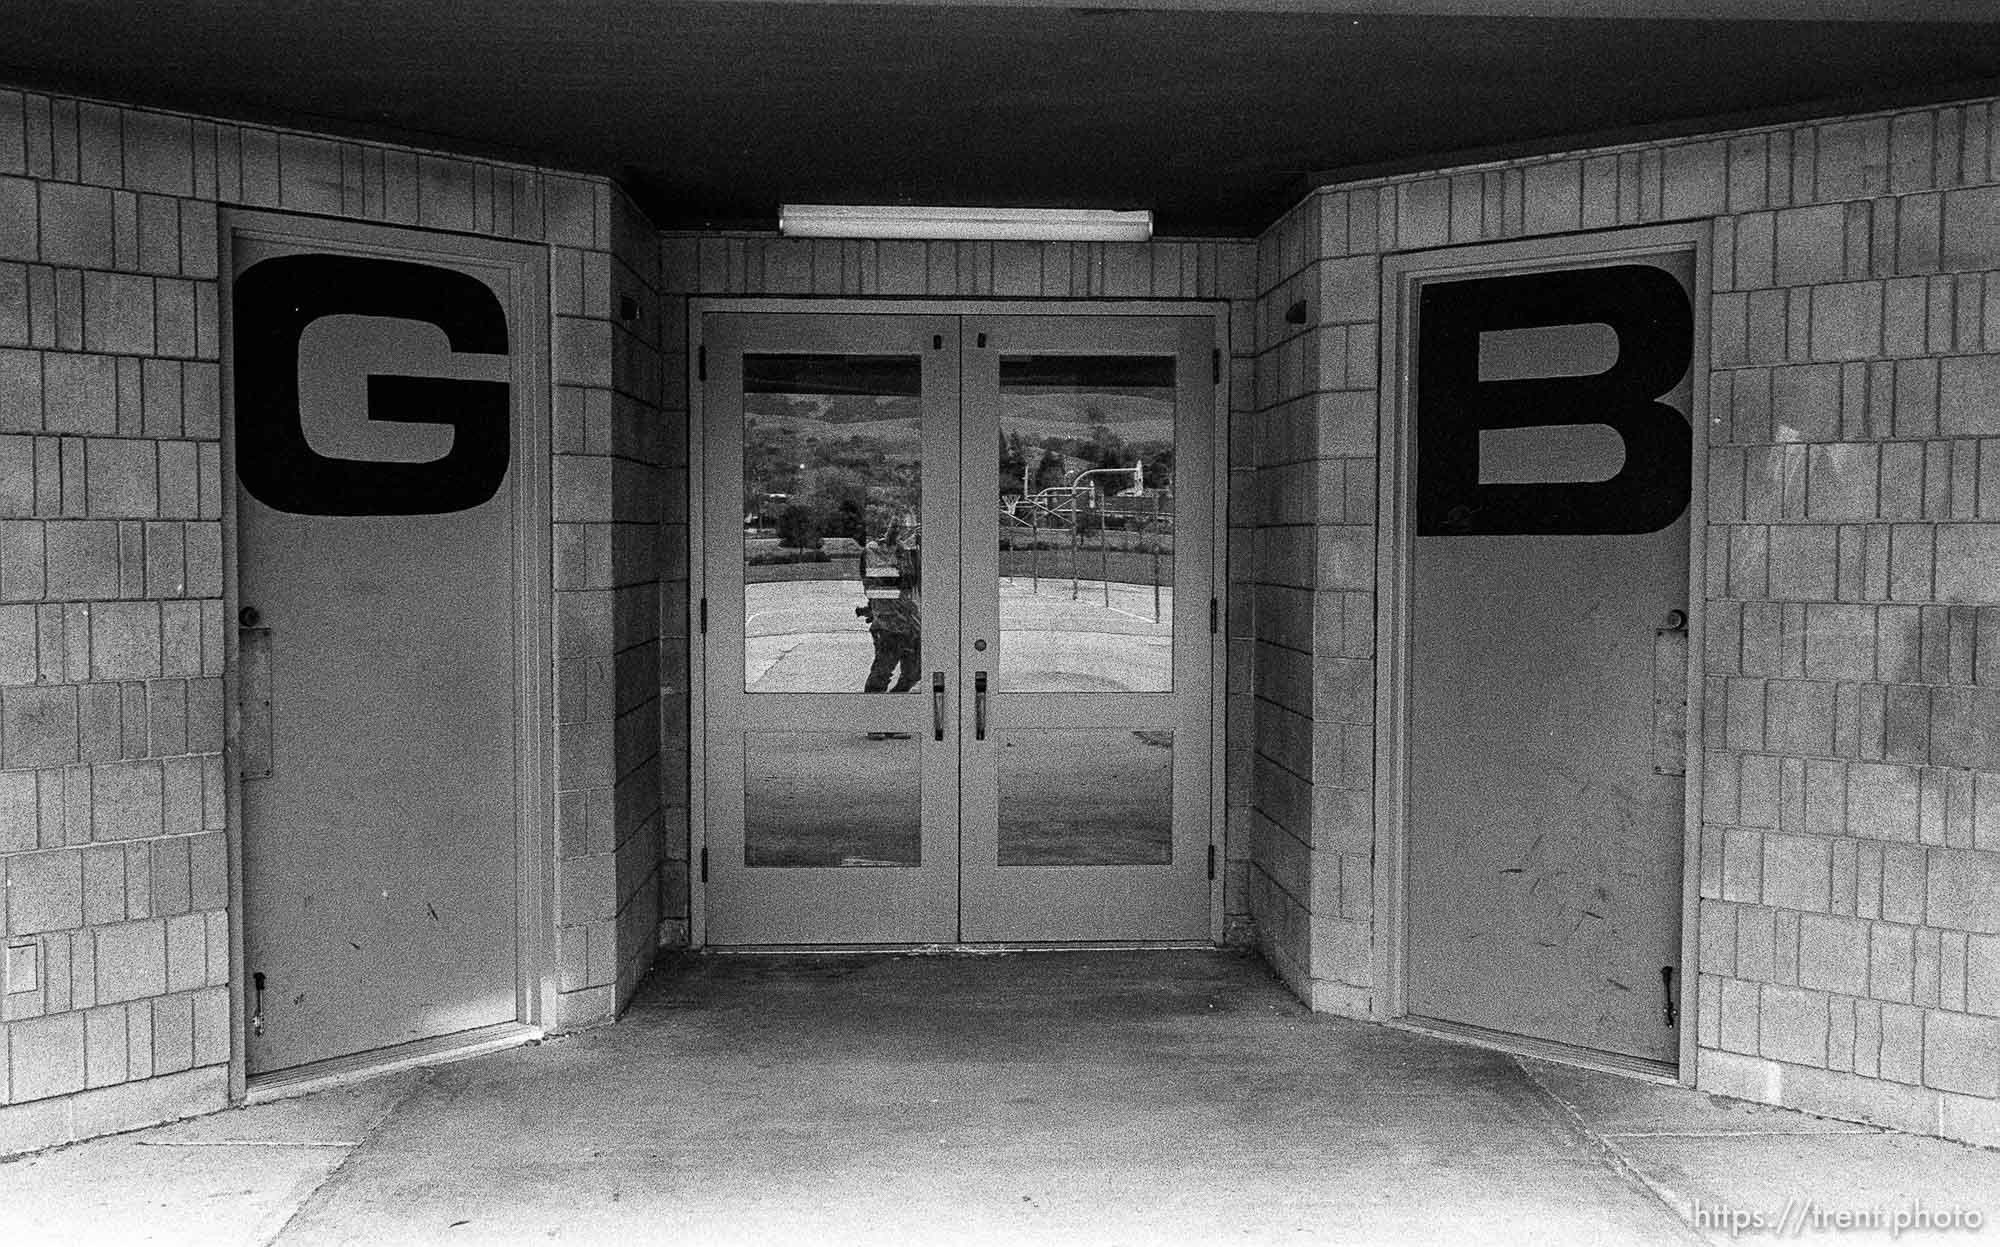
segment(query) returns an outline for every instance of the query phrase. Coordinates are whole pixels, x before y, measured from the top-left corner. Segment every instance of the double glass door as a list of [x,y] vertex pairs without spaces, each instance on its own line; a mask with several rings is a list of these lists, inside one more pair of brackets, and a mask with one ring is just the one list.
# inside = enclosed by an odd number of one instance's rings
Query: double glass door
[[1208,937],[1214,704],[1213,318],[1205,316],[1010,316],[718,313],[704,316],[704,749],[707,940],[717,945],[1174,940]]

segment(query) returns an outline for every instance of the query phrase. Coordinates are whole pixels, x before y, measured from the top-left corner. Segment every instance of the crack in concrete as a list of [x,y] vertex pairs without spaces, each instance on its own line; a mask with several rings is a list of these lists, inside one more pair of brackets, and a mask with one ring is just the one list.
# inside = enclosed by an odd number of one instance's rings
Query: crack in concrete
[[1629,1156],[1611,1144],[1610,1137],[1593,1129],[1575,1108],[1541,1081],[1522,1057],[1510,1058],[1533,1089],[1583,1138],[1628,1185],[1660,1206],[1686,1242],[1710,1247],[1712,1240],[1701,1234],[1681,1212],[1676,1192],[1651,1178],[1633,1162]]
[[1800,1137],[1804,1138],[1833,1136],[1874,1135],[1887,1133],[1880,1129],[1856,1128],[1854,1129],[1703,1131],[1625,1131],[1603,1132],[1600,1137],[1607,1139],[1636,1139],[1649,1138],[1672,1139],[1758,1139],[1788,1137]]
[[351,1145],[335,1166],[306,1193],[299,1203],[270,1236],[264,1240],[262,1247],[273,1247],[284,1238],[299,1218],[317,1205],[323,1204],[330,1191],[339,1181],[354,1157],[376,1137],[392,1116],[430,1084],[433,1076],[431,1069],[420,1066],[408,1089],[386,1106],[362,1131],[360,1140]]
[[215,1148],[242,1147],[284,1149],[288,1148],[313,1149],[352,1148],[360,1146],[360,1141],[322,1141],[226,1139],[222,1140],[167,1140],[163,1141],[143,1140],[136,1141],[137,1146],[159,1148]]

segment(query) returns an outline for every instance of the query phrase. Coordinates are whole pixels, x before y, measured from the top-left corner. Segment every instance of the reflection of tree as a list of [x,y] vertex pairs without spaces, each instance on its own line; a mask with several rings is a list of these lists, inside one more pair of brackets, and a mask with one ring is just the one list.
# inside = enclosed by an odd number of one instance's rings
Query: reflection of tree
[[[807,396],[787,395],[788,408],[760,419],[746,412],[743,489],[746,515],[770,514],[775,500],[782,544],[796,548],[816,548],[821,538],[850,537],[861,542],[885,529],[890,521],[915,512],[922,480],[909,425],[897,419],[878,420],[866,429],[820,419],[830,414],[809,402]],[[805,422],[803,429],[792,422],[793,416]],[[863,416],[877,414],[872,408],[858,413]]]
[[1000,491],[1004,494],[1014,492],[1020,489],[1027,473],[1028,451],[1019,433],[1007,433],[1003,431],[999,439],[999,479]]
[[854,467],[843,464],[839,466],[817,466],[809,469],[797,502],[812,518],[820,537],[851,537],[858,541],[867,540],[866,514],[869,500],[870,484],[868,477]]
[[1171,441],[1128,442],[1104,421],[1098,408],[1086,407],[1084,417],[1090,420],[1088,437],[1045,436],[1037,442],[1030,442],[1017,433],[1002,435],[1000,449],[1000,484],[1003,492],[1012,492],[1026,476],[1030,493],[1065,484],[1079,473],[1090,469],[1143,467],[1148,491],[1170,489],[1174,473],[1174,451]]
[[776,518],[779,545],[793,549],[818,549],[821,536],[810,512],[800,505],[791,504],[784,507]]

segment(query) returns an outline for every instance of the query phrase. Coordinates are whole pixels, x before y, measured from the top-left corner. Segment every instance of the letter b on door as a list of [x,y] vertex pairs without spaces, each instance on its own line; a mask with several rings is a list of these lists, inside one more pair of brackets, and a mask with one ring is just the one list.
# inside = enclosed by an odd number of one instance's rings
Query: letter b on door
[[316,450],[305,435],[300,402],[300,347],[309,325],[328,316],[362,316],[425,322],[443,330],[453,352],[504,355],[509,351],[506,311],[490,287],[466,272],[406,261],[354,256],[308,254],[272,257],[250,266],[236,278],[233,293],[237,474],[248,493],[275,510],[298,514],[337,516],[387,516],[448,513],[477,507],[496,495],[508,471],[511,438],[509,386],[503,381],[369,374],[366,386],[367,420],[446,425],[453,431],[449,450],[441,458],[412,463],[331,457]]
[[[1693,360],[1693,317],[1688,293],[1671,273],[1651,266],[1630,264],[1429,283],[1421,289],[1416,362],[1416,519],[1418,535],[1582,535],[1647,533],[1668,527],[1687,509],[1691,488],[1691,431],[1684,414],[1658,400],[1678,386]],[[1481,482],[1480,435],[1483,431],[1592,424],[1607,427],[1622,441],[1625,462],[1609,480],[1520,483]],[[1617,355],[1610,367],[1593,375],[1481,380],[1481,334],[1572,325],[1605,325],[1616,335]]]

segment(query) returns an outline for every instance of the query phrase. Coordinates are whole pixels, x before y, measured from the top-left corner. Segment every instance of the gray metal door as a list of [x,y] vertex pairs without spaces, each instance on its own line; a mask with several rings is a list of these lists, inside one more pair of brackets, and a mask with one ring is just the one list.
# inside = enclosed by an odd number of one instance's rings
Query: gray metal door
[[238,565],[239,727],[235,740],[242,800],[248,1070],[251,1076],[513,1022],[521,1015],[516,713],[515,429],[530,402],[516,254],[482,245],[470,253],[308,242],[242,228],[232,234],[232,436]]
[[957,691],[945,672],[957,647],[957,455],[958,336],[956,319],[942,316],[832,316],[803,314],[705,317],[705,722],[707,938],[717,944],[940,942],[956,936],[956,735],[945,728]]
[[1211,321],[1208,317],[719,313],[705,316],[706,938],[721,945],[1197,939],[1210,931],[1210,776],[1213,741]]
[[1411,1015],[1661,1064],[1676,1060],[1682,896],[1684,696],[1688,570],[1693,253],[1684,252],[1422,277],[1413,286],[1405,352],[1412,373],[1413,526],[1408,648],[1405,1010]]
[[969,317],[965,328],[963,668],[969,669],[961,717],[961,938],[972,941],[1204,939],[1209,931],[1210,755],[1214,721],[1211,615],[1215,503],[1210,451],[1213,323],[1202,317]]

